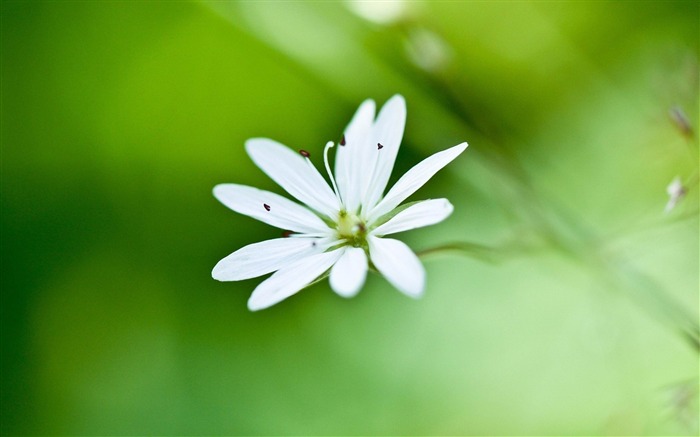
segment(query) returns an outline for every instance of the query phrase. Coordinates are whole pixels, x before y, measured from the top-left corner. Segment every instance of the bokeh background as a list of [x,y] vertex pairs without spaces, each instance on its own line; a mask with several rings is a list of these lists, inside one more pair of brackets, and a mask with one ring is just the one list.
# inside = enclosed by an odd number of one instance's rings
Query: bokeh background
[[[698,72],[700,3],[684,2],[264,2],[3,1],[2,6],[2,434],[289,434],[698,435]],[[392,180],[426,156],[466,140],[471,147],[412,198],[449,197],[456,211],[444,224],[400,236],[416,250],[426,252],[427,292],[418,302],[403,296],[375,274],[354,300],[341,299],[323,281],[270,309],[250,314],[245,303],[258,280],[222,284],[210,278],[211,267],[222,257],[244,245],[279,235],[279,231],[227,210],[210,195],[215,183],[238,182],[281,192],[245,155],[242,143],[251,136],[267,136],[320,157],[324,142],[337,139],[359,103],[367,97],[382,103],[395,93],[404,94],[408,105],[407,130]],[[678,175],[686,193],[667,214],[667,187]],[[462,250],[430,252],[431,248],[455,243]]]

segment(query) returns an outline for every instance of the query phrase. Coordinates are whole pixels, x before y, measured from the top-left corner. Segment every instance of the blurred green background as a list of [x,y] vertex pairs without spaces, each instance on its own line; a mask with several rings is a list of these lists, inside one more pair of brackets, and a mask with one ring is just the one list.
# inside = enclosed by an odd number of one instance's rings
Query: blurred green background
[[[698,435],[698,69],[700,13],[699,2],[441,2],[429,3],[257,2],[3,1],[2,6],[2,434],[419,434]],[[448,197],[456,210],[444,224],[399,236],[418,251],[453,242],[477,243],[470,250],[425,257],[429,286],[419,302],[404,297],[375,274],[354,300],[338,298],[323,281],[271,309],[251,314],[245,304],[258,280],[222,284],[210,278],[211,267],[221,258],[243,245],[280,235],[279,231],[227,210],[210,195],[215,183],[236,182],[281,192],[245,155],[242,143],[251,136],[267,136],[320,157],[323,143],[337,139],[360,101],[374,97],[380,104],[396,92],[406,96],[408,127],[392,180],[424,157],[465,140],[471,147],[413,198]],[[665,215],[666,186],[680,175],[687,194]]]

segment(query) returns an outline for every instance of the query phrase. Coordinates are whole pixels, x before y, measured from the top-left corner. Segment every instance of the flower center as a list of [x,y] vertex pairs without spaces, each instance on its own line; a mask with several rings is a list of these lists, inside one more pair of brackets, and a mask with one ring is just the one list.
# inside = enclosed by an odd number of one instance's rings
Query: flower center
[[355,247],[364,247],[366,244],[366,239],[367,229],[364,221],[355,214],[344,210],[340,211],[337,223],[337,228],[339,238],[346,240],[348,244],[352,245]]

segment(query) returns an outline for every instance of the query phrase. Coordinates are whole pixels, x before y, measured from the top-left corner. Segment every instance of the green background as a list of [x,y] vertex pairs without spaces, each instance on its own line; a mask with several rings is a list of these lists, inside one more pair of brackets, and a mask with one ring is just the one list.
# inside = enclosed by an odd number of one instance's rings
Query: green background
[[[2,2],[2,434],[420,434],[695,435],[698,431],[698,73],[700,6],[699,2],[408,2],[401,18],[380,24],[357,15],[343,2]],[[464,251],[425,257],[428,290],[418,302],[403,296],[377,275],[371,275],[361,294],[349,301],[334,295],[325,280],[268,310],[250,314],[245,303],[259,279],[223,284],[210,279],[211,268],[221,258],[243,245],[278,236],[280,231],[225,209],[210,194],[215,183],[236,182],[281,192],[244,154],[243,142],[262,135],[311,152],[318,167],[324,142],[337,139],[359,103],[369,97],[381,104],[397,92],[405,96],[408,107],[407,129],[392,180],[426,156],[466,140],[471,147],[412,198],[447,197],[456,206],[453,215],[440,225],[399,236],[417,251],[457,241],[473,244]],[[666,215],[666,187],[676,175],[684,180],[688,194]],[[688,126],[668,113],[683,110]]]

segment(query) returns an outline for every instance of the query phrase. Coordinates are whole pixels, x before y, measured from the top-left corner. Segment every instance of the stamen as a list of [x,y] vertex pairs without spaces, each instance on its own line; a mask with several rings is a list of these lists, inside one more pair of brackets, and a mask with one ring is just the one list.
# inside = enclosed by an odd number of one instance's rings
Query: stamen
[[[367,212],[368,205],[364,204],[364,200],[366,200],[367,193],[370,187],[369,186],[375,178],[378,170],[378,163],[380,159],[383,159],[381,155],[377,154],[372,162],[372,169],[367,174],[371,175],[366,179],[366,182],[363,188],[362,199],[363,197],[363,203],[361,207],[361,215],[364,217]],[[377,144],[377,150],[381,150],[384,146],[379,142]]]
[[343,134],[339,143],[341,147],[346,145],[345,135]]
[[310,157],[310,153],[308,151],[301,149],[300,148],[299,152],[303,157],[308,158]]
[[271,209],[270,205],[264,203],[263,205],[265,209],[265,210],[269,212]]
[[342,205],[342,200],[340,196],[339,191],[337,186],[333,175],[330,168],[328,157],[328,152],[334,145],[333,141],[328,141],[324,149],[324,164],[328,174],[335,194],[340,204]]

